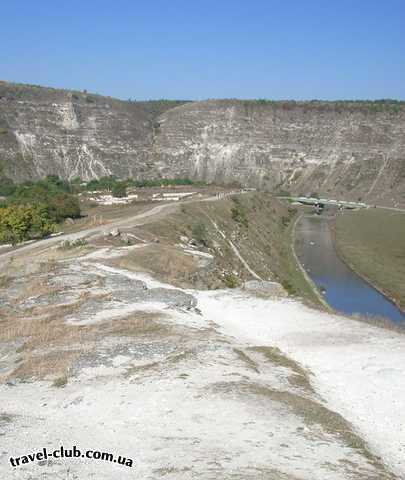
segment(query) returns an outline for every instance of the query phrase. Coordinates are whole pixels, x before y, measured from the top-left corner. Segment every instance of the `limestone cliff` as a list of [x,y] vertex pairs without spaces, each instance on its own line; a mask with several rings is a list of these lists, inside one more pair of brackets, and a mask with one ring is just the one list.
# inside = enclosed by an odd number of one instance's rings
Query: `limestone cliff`
[[17,181],[52,173],[71,178],[77,176],[87,179],[112,173],[122,177],[190,176],[210,181],[233,182],[270,189],[283,189],[302,194],[317,192],[325,195],[385,202],[405,203],[405,106],[403,102],[271,102],[228,100],[214,100],[198,102],[128,102],[90,94],[0,82],[0,159],[8,175]]

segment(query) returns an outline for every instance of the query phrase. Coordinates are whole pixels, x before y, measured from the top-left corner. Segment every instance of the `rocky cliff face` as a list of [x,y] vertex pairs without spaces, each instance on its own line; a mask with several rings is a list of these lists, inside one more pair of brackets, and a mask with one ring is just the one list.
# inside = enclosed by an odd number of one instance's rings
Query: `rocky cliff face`
[[147,175],[154,173],[151,151],[153,136],[153,119],[166,109],[179,104],[179,102],[127,102],[91,94],[0,82],[0,158],[7,174],[16,180],[23,180],[35,177],[41,177],[50,173],[69,178],[79,176],[84,179],[88,179],[104,175],[115,174],[122,177]]
[[405,199],[405,107],[398,105],[319,103],[266,103],[235,101],[209,101],[185,105],[168,111],[159,117],[159,132],[155,140],[155,150],[158,158],[170,169],[178,168],[199,178],[221,181],[237,180],[245,184],[273,189],[279,187],[299,193],[315,192],[359,198],[393,197]]
[[16,85],[3,82],[0,86],[0,158],[8,175],[18,180],[54,173],[70,178],[79,176],[85,179],[112,173],[124,177],[188,176],[212,181],[231,182],[271,189],[280,188],[303,194],[315,192],[326,195],[405,203],[405,105],[355,102],[265,102],[222,100],[186,103],[164,102],[127,102],[84,93]]

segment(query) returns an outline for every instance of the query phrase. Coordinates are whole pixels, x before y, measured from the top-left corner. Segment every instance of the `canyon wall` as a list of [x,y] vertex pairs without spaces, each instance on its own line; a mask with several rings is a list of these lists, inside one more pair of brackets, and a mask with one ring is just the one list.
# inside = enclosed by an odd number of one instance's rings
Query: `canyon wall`
[[278,102],[227,100],[213,100],[197,102],[128,102],[90,94],[0,82],[0,161],[5,173],[17,181],[39,177],[52,173],[71,178],[78,176],[84,179],[111,174],[126,177],[188,176],[204,180],[229,183],[236,181],[244,185],[273,190],[287,190],[297,194],[318,193],[324,195],[396,204],[405,204],[405,106],[403,102]]

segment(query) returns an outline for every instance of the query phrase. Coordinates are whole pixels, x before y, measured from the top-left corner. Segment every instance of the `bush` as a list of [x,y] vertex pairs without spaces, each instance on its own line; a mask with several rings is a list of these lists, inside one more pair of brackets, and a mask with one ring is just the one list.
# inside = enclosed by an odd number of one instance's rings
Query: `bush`
[[82,238],[77,238],[79,239],[71,240],[63,240],[60,244],[59,248],[63,250],[67,250],[72,249],[78,247],[82,247],[87,245],[87,243],[86,239]]
[[240,282],[239,281],[238,277],[234,274],[233,273],[229,273],[224,276],[224,281],[227,287],[230,288],[236,288],[238,287]]
[[76,218],[80,217],[81,212],[78,198],[74,196],[66,194],[60,194],[52,197],[48,200],[49,209],[51,216],[55,222],[59,223],[66,218]]
[[192,229],[192,233],[194,240],[195,240],[199,243],[207,247],[209,243],[208,237],[208,233],[206,227],[204,223],[200,222],[200,223],[195,224]]
[[234,202],[234,207],[232,207],[231,212],[232,219],[236,222],[243,226],[247,228],[248,226],[248,220],[245,208],[244,207],[240,202],[240,200],[236,197],[231,198]]
[[115,183],[112,188],[111,191],[112,195],[115,197],[119,198],[126,197],[127,192],[126,191],[126,187],[124,183],[122,182],[118,183]]
[[40,204],[46,207],[50,218],[54,223],[58,223],[67,217],[76,218],[80,216],[80,206],[78,198],[71,194],[71,188],[69,183],[56,176],[51,175],[42,180],[35,182],[28,182],[17,186],[14,192],[8,200],[8,205],[25,205],[27,206]]
[[289,295],[295,295],[297,294],[297,290],[289,280],[282,280],[281,283],[282,286],[286,291]]
[[105,176],[98,179],[94,179],[89,181],[86,186],[86,190],[91,191],[102,190],[106,190],[111,191],[113,187],[118,181],[117,177],[110,175],[112,176]]
[[0,243],[10,243],[14,245],[27,240],[35,238],[40,238],[48,235],[56,230],[56,224],[52,222],[46,205],[39,204],[34,206],[22,206],[12,205],[0,209]]

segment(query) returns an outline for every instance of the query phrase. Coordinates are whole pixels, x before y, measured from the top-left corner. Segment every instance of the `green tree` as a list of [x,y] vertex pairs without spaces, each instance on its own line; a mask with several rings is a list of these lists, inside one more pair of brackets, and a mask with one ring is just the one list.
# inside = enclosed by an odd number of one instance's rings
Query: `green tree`
[[21,242],[34,238],[39,238],[50,234],[56,229],[56,225],[52,222],[46,205],[39,204],[34,206],[27,206],[11,205],[4,208],[0,208],[0,243],[10,243],[14,245]]
[[119,182],[114,184],[111,190],[112,195],[115,197],[126,197],[126,184],[123,182]]

